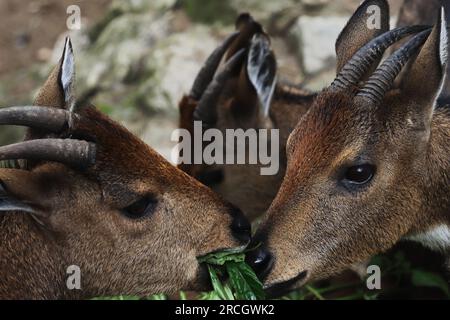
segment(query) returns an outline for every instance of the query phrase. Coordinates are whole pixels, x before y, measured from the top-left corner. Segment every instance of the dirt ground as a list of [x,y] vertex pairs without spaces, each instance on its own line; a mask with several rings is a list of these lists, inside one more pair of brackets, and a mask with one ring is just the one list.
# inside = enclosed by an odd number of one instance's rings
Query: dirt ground
[[82,27],[89,25],[101,19],[105,12],[105,9],[112,0],[19,0],[1,0],[0,5],[0,46],[0,77],[14,71],[28,66],[36,62],[42,62],[47,61],[50,56],[53,46],[59,35],[67,29],[66,22],[68,15],[66,12],[68,6],[73,5],[77,5],[81,8]]

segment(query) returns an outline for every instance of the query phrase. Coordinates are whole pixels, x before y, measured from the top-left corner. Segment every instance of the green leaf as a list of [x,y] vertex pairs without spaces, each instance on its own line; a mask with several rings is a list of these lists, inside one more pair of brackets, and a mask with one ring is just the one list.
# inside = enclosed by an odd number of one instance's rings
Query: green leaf
[[198,299],[201,300],[221,300],[220,298],[215,291],[212,291],[208,292],[204,292],[199,295]]
[[199,263],[204,263],[223,266],[227,261],[242,262],[245,260],[245,254],[243,253],[241,248],[237,248],[239,249],[232,249],[226,250],[219,252],[212,253],[198,259]]
[[304,287],[306,288],[306,289],[313,294],[314,297],[318,300],[325,300],[325,299],[317,289],[312,286],[308,285]]
[[148,296],[148,300],[167,300],[167,296],[163,294],[155,294],[157,295],[153,295],[149,297]]
[[229,287],[222,285],[215,269],[213,266],[208,265],[208,268],[210,276],[214,291],[220,299],[225,300],[234,300],[234,297]]
[[231,287],[235,290],[235,295],[238,300],[258,300],[252,289],[246,281],[240,270],[238,265],[234,262],[228,262],[226,266],[229,277]]
[[450,298],[449,286],[446,280],[439,275],[435,273],[418,270],[412,270],[412,282],[414,286],[421,287],[432,287],[441,289],[446,295]]
[[[252,269],[245,262],[245,252],[243,248],[227,250],[219,252],[212,253],[198,259],[200,263],[206,263],[209,271],[212,285],[214,289],[213,293],[202,295],[202,299],[209,299],[218,298],[224,300],[232,300],[236,299],[243,300],[251,300],[264,299],[264,293],[262,284]],[[223,274],[221,272],[228,272],[228,282],[223,284],[220,280],[218,274]]]
[[247,283],[250,287],[257,299],[265,299],[265,294],[263,289],[263,285],[253,270],[247,263],[243,262],[238,264],[239,269],[242,275]]
[[184,301],[182,300],[187,300],[187,296],[185,292],[183,291],[181,291],[179,292],[180,300]]
[[244,262],[239,263],[233,262],[227,262],[226,266],[229,277],[231,287],[234,289],[236,298],[240,300],[253,300],[264,299],[265,297],[262,284],[257,277],[253,270]]

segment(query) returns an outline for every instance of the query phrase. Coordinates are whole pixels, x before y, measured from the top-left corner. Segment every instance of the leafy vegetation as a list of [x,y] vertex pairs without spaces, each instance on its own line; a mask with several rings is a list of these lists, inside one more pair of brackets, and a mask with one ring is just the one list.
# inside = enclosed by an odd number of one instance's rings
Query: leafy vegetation
[[[213,288],[212,292],[202,294],[199,299],[208,300],[257,300],[265,298],[262,284],[252,269],[245,263],[245,253],[240,250],[228,250],[225,251],[213,253],[199,259],[199,262],[207,264]],[[226,281],[223,284],[219,278],[226,275],[228,276]]]
[[[400,298],[425,298],[450,299],[449,284],[440,273],[428,270],[415,266],[401,250],[389,254],[376,256],[372,259],[371,264],[379,266],[382,272],[382,290],[367,290],[366,279],[359,279],[355,276],[351,281],[343,279],[334,282],[324,281],[310,284],[279,299],[282,300],[370,300]],[[213,290],[197,294],[196,298],[200,300],[255,300],[264,299],[264,293],[262,289],[262,285],[251,268],[245,262],[245,253],[241,250],[230,250],[214,253],[198,259],[207,266]],[[96,298],[96,300],[138,300],[143,298],[130,296]],[[149,300],[168,300],[167,295],[159,294],[145,298]],[[181,300],[188,300],[188,295],[184,292],[180,292],[178,297],[171,297]],[[191,299],[196,297],[189,295]]]

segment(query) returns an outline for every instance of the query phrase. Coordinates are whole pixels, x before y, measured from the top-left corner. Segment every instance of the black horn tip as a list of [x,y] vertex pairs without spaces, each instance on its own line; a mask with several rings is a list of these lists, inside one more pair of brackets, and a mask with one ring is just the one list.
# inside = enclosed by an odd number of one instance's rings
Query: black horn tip
[[213,51],[205,63],[200,70],[195,80],[189,95],[196,100],[200,100],[205,90],[212,80],[223,57],[233,41],[236,39],[240,32],[234,32],[225,39],[222,44]]
[[213,80],[206,89],[195,110],[193,116],[194,116],[194,120],[201,121],[208,125],[213,125],[217,120],[217,104],[223,89],[227,81],[233,73],[242,63],[248,49],[242,49],[235,53],[233,57],[227,61],[222,70],[215,76]]
[[240,13],[236,20],[235,25],[236,29],[240,29],[238,28],[243,24],[245,24],[253,22],[254,20],[250,13],[246,12]]

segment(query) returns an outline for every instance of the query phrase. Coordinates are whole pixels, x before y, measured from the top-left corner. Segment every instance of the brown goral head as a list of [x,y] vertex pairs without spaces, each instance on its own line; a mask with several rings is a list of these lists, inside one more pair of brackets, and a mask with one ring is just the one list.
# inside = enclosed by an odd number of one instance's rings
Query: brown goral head
[[[249,240],[251,228],[238,210],[222,200],[205,186],[170,164],[152,149],[122,126],[104,115],[92,106],[77,106],[74,96],[74,60],[70,41],[67,40],[63,57],[39,93],[34,106],[0,109],[0,124],[25,125],[31,128],[25,142],[0,148],[0,159],[24,159],[28,161],[16,169],[0,169],[0,209],[5,228],[9,228],[19,220],[36,225],[35,235],[23,234],[19,240],[43,239],[51,257],[63,277],[68,266],[80,266],[82,278],[82,290],[75,293],[83,297],[125,295],[146,295],[158,293],[174,293],[180,290],[205,289],[207,280],[196,258],[212,251],[245,245]],[[17,266],[22,274],[28,274],[29,263]],[[30,243],[30,251],[44,249]],[[72,292],[62,292],[61,296],[70,296]]]
[[[274,120],[268,117],[269,107],[274,97],[277,83],[277,68],[275,56],[271,48],[270,38],[264,31],[261,25],[248,14],[241,14],[236,21],[236,32],[228,37],[210,56],[196,77],[191,92],[180,101],[180,128],[186,129],[194,136],[194,121],[201,121],[204,130],[213,129],[225,136],[227,130],[251,130],[268,129],[267,143],[270,147],[273,135],[270,130],[275,127]],[[253,220],[261,216],[269,206],[279,187],[285,170],[285,159],[281,159],[279,169],[274,175],[261,175],[261,168],[268,166],[259,162],[255,164],[222,163],[218,164],[180,164],[180,168],[203,183],[240,208],[249,219]],[[279,150],[272,151],[277,153],[278,158],[284,154],[284,145],[281,141]],[[259,134],[253,143],[257,145],[265,143]],[[250,142],[246,140],[245,149],[247,156],[252,147]],[[237,157],[237,146],[231,156]],[[206,144],[199,150],[203,153]]]
[[[388,32],[389,9],[385,0],[364,1],[338,40],[337,47],[339,66],[337,79],[317,97],[314,105],[300,122],[288,140],[287,149],[288,165],[286,175],[277,196],[269,209],[267,219],[255,237],[257,242],[263,241],[272,254],[271,262],[266,262],[264,274],[269,292],[275,295],[297,287],[309,281],[328,277],[391,247],[404,236],[424,231],[443,220],[448,208],[448,196],[439,196],[441,188],[448,192],[448,152],[445,158],[445,139],[449,137],[448,125],[442,125],[446,113],[440,107],[448,96],[444,65],[449,65],[443,59],[447,54],[447,26],[444,19],[439,21],[433,29],[419,26],[400,28]],[[380,36],[374,33],[379,31],[357,26],[366,26],[368,7],[375,5],[381,9],[383,29]],[[412,58],[416,59],[403,88],[393,90],[392,84],[402,68]],[[410,39],[372,73],[386,49],[395,42],[410,35]],[[361,47],[351,56],[346,53],[345,47]],[[349,41],[357,41],[360,45],[349,45],[341,40],[345,38]]]

